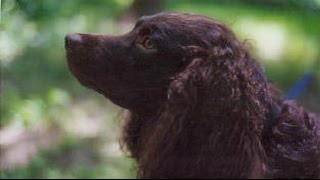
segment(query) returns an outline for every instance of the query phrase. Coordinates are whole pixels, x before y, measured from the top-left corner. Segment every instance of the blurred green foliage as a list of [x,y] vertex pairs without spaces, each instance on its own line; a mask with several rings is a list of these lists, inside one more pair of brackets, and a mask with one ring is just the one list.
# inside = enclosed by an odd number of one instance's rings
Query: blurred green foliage
[[[196,3],[192,0],[187,0],[191,3],[187,3],[183,0],[178,0],[174,1],[170,1],[170,10],[197,13],[213,17],[224,22],[230,26],[242,40],[247,40],[251,46],[257,46],[259,43],[256,33],[261,37],[262,33],[271,33],[273,27],[277,27],[275,34],[280,33],[284,36],[286,45],[278,47],[283,49],[282,54],[275,59],[268,59],[268,56],[262,56],[256,53],[258,49],[253,49],[253,53],[262,61],[266,67],[267,73],[270,79],[274,80],[283,90],[287,91],[299,77],[305,72],[311,69],[320,58],[320,29],[319,16],[320,18],[319,6],[314,5],[312,8],[308,8],[305,1],[270,1],[275,3],[261,3],[266,1],[242,0],[230,1],[200,1]],[[264,40],[275,41],[280,39],[271,38],[261,39]],[[258,28],[260,27],[265,28],[265,32]],[[277,41],[272,44],[277,44]],[[256,2],[261,2],[260,4]]]
[[99,143],[95,140],[90,139],[79,141],[79,139],[71,138],[65,138],[62,143],[59,144],[49,151],[42,152],[41,154],[31,160],[28,166],[4,173],[1,178],[6,179],[16,178],[26,179],[41,178],[45,179],[50,178],[82,178],[86,179],[101,178],[121,178],[123,179],[135,177],[134,171],[132,171],[133,161],[123,157],[114,157],[112,158],[100,157],[98,152]]
[[[99,95],[82,87],[70,74],[65,61],[64,46],[64,37],[67,33],[74,32],[100,33],[117,34],[124,31],[119,24],[120,17],[128,7],[132,4],[133,0],[96,0],[92,1],[84,0],[66,0],[62,1],[52,0],[1,0],[0,61],[1,75],[0,94],[1,126],[0,131],[6,127],[15,126],[28,130],[43,124],[62,130],[62,140],[33,158],[27,166],[0,172],[1,178],[126,178],[135,177],[131,159],[124,157],[113,157],[103,158],[98,150],[102,140],[112,143],[116,140],[113,129],[120,124],[114,120],[119,109],[109,103],[103,104],[106,100]],[[314,68],[315,62],[320,60],[320,0],[301,1],[295,0],[214,0],[164,0],[165,11],[187,12],[205,15],[221,20],[230,26],[243,41],[247,40],[252,52],[265,66],[268,77],[284,90],[288,90],[301,75]],[[89,118],[96,116],[103,116],[106,128],[105,133],[108,137],[97,135],[93,139],[80,138],[75,134],[70,133],[65,122],[78,118],[77,111],[71,108],[83,101],[91,101],[90,108],[82,108]],[[320,110],[319,104],[320,74],[318,69],[317,80],[301,100],[312,109]],[[88,158],[79,164],[80,157],[67,159],[79,150],[84,152],[81,157]],[[71,161],[65,163],[64,159]],[[105,113],[100,115],[101,110]]]
[[[38,119],[43,119],[53,107],[67,108],[67,102],[70,95],[79,96],[83,91],[77,91],[81,88],[77,83],[70,75],[67,69],[64,56],[64,36],[69,32],[85,31],[88,32],[95,32],[97,24],[109,19],[111,22],[106,24],[101,30],[105,28],[110,30],[114,26],[115,18],[123,8],[124,4],[119,1],[80,1],[76,2],[69,0],[58,2],[54,0],[36,1],[23,0],[19,1],[5,0],[3,3],[3,19],[1,37],[2,45],[1,49],[5,49],[1,56],[1,68],[3,71],[3,101],[7,103],[2,105],[3,112],[2,116],[5,124],[10,119],[17,115],[17,112],[37,112],[35,117],[21,114],[23,123],[27,124]],[[56,102],[57,98],[66,102]]]

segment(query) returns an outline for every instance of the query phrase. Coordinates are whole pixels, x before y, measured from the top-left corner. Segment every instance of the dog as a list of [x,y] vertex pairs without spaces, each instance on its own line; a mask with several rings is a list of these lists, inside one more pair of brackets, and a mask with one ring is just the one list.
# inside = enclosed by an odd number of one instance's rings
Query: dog
[[320,118],[294,102],[283,100],[276,87],[268,81],[261,66],[249,53],[244,44],[239,41],[228,27],[220,22],[204,16],[178,13],[161,13],[154,15],[141,17],[129,33],[119,36],[84,34],[70,34],[66,36],[65,43],[68,65],[71,71],[81,84],[102,94],[116,104],[130,111],[130,115],[123,130],[123,144],[137,163],[137,172],[139,178],[320,178]]

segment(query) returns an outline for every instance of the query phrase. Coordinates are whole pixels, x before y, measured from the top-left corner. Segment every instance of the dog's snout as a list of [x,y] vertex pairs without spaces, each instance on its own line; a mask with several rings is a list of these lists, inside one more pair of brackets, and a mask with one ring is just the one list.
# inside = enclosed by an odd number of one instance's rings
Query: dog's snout
[[80,34],[68,34],[65,38],[65,46],[66,48],[70,48],[77,45],[78,44],[82,42],[82,38]]

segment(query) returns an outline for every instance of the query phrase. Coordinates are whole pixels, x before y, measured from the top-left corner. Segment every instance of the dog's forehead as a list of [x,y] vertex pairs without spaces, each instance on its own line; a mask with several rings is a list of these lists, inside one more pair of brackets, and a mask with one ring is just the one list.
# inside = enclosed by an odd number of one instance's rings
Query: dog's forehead
[[163,14],[154,14],[156,15],[143,16],[138,19],[135,26],[137,27],[143,25],[141,24],[146,24],[144,23],[149,22],[155,19],[160,16],[166,16]]
[[140,17],[137,21],[135,27],[142,26],[140,25],[144,24],[160,21],[164,22],[165,21],[171,19],[178,19],[182,17],[183,16],[191,16],[191,15],[176,13],[157,13],[159,14],[144,16]]
[[202,22],[202,24],[207,24],[218,23],[210,18],[204,16],[186,13],[159,13],[154,15],[144,16],[140,17],[137,21],[135,27],[137,27],[150,24],[163,23],[167,23],[179,25],[180,24],[185,24],[183,25],[190,24],[188,23],[195,24],[193,23],[199,24],[199,22]]

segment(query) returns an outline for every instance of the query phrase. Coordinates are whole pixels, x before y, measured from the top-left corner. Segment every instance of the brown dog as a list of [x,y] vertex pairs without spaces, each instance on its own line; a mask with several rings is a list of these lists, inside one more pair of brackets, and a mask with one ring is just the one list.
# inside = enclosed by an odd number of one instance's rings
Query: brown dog
[[248,53],[244,46],[224,24],[203,16],[173,13],[164,13],[140,18],[131,32],[122,36],[114,36],[79,34],[71,34],[66,37],[66,46],[68,62],[71,71],[83,85],[93,89],[102,94],[118,105],[129,110],[132,114],[124,129],[124,143],[137,163],[139,177],[146,178],[320,178],[320,120],[313,114],[293,103],[282,100],[277,91],[267,80],[261,67]]

